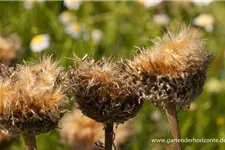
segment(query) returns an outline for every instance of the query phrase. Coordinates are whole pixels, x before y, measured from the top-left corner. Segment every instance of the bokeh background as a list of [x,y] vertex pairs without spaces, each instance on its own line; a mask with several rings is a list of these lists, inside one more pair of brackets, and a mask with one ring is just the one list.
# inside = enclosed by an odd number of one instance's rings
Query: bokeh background
[[[191,105],[190,109],[182,109],[178,114],[182,138],[225,138],[225,41],[225,2],[221,1],[212,1],[208,0],[203,2],[195,1],[190,2],[186,1],[156,1],[152,2],[148,1],[103,1],[99,2],[83,1],[79,0],[75,1],[61,1],[29,0],[27,1],[15,1],[11,2],[3,1],[0,2],[0,35],[2,39],[0,43],[0,47],[5,43],[9,43],[15,54],[8,51],[0,50],[0,59],[4,62],[10,65],[17,63],[23,63],[23,60],[28,61],[38,56],[46,54],[53,54],[53,57],[60,61],[60,65],[66,68],[73,63],[73,53],[82,58],[86,53],[93,57],[97,60],[103,56],[109,57],[114,55],[116,59],[125,58],[132,58],[136,51],[136,47],[152,47],[151,40],[158,36],[162,36],[168,29],[177,29],[180,25],[185,24],[191,28],[197,28],[201,37],[205,40],[207,50],[215,54],[207,74],[207,79],[203,92]],[[172,149],[172,144],[162,143],[152,143],[151,138],[172,138],[165,114],[162,110],[157,109],[146,103],[139,113],[132,121],[129,125],[132,129],[128,130],[133,132],[128,141],[120,148],[126,150]],[[68,145],[61,142],[58,130],[37,136],[37,142],[39,150],[68,150],[72,148]],[[183,143],[184,150],[200,150],[225,149],[225,143]],[[24,148],[22,139],[18,138],[10,144],[10,150],[19,150]]]

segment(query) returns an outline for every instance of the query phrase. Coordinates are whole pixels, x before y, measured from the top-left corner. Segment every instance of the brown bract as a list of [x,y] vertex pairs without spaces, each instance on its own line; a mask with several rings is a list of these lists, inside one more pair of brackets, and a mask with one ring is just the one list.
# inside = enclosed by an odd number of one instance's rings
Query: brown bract
[[151,49],[140,49],[140,54],[137,55],[133,60],[128,62],[127,70],[134,75],[134,77],[138,78],[140,82],[136,82],[142,89],[145,96],[155,105],[165,108],[171,103],[175,103],[176,105],[183,106],[189,105],[192,100],[199,96],[202,91],[202,88],[205,81],[207,69],[212,56],[212,54],[205,51],[205,45],[204,41],[200,39],[198,35],[196,30],[192,30],[186,27],[182,27],[179,32],[175,33],[169,32],[161,39],[159,38],[154,41],[155,46]]
[[53,62],[50,57],[42,59],[38,62],[34,64],[17,66],[17,68],[10,77],[0,78],[0,108],[1,126],[14,134],[33,135],[39,134],[43,132],[47,132],[52,129],[56,127],[58,120],[62,117],[63,113],[66,108],[67,100],[65,95],[61,87],[61,83],[56,82],[61,76],[62,71],[60,67],[58,67],[57,63]]
[[129,83],[128,79],[129,77],[125,71],[120,67],[116,64],[109,61],[103,58],[95,63],[93,60],[89,61],[84,61],[80,63],[78,69],[71,68],[68,73],[70,82],[70,86],[73,93],[76,101],[79,107],[85,115],[99,122],[108,123],[122,123],[130,118],[135,116],[138,111],[141,107],[143,102],[138,96],[135,90]]

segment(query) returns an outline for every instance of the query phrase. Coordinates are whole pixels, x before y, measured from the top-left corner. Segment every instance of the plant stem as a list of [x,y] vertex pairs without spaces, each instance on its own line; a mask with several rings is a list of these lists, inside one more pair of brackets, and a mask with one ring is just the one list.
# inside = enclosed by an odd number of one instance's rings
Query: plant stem
[[176,106],[175,104],[171,104],[170,106],[166,108],[166,113],[170,127],[171,128],[173,137],[175,141],[175,148],[176,150],[180,150],[182,149],[180,139],[181,139],[180,134],[180,132],[178,122],[177,115]]
[[113,140],[113,124],[111,123],[106,123],[105,126],[105,150],[112,150]]
[[27,150],[37,150],[36,141],[36,140],[35,136],[26,135],[22,135],[23,137],[26,149]]

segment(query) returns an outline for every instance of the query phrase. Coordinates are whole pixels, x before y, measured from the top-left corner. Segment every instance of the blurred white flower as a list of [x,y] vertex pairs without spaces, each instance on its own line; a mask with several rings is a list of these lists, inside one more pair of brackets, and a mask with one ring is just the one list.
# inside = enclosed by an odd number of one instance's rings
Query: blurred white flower
[[69,11],[66,11],[62,12],[59,16],[59,20],[63,25],[67,25],[73,21],[76,21],[76,17]]
[[197,5],[208,5],[215,0],[190,0]]
[[190,109],[189,107],[188,111],[195,111],[197,108],[197,104],[194,102],[193,101],[190,105]]
[[170,20],[168,16],[169,15],[163,14],[157,14],[153,16],[153,21],[155,24],[162,25],[167,25],[168,24]]
[[208,14],[202,14],[197,17],[193,19],[193,24],[197,26],[203,27],[207,30],[205,31],[211,32],[213,30],[214,18],[212,15]]
[[139,0],[139,2],[138,0],[139,4],[143,5],[144,7],[148,8],[156,6],[162,2],[164,0]]
[[152,112],[151,115],[152,120],[157,121],[159,121],[161,118],[161,113],[160,112],[155,110],[155,111]]
[[33,8],[34,4],[38,2],[43,2],[46,0],[25,0],[24,3],[24,7],[28,9],[29,9]]
[[65,28],[65,32],[71,36],[76,39],[79,39],[81,35],[82,27],[83,26],[79,23],[77,22],[75,22],[70,24]]
[[102,39],[103,35],[102,31],[99,29],[94,29],[91,34],[92,38],[93,41],[97,43]]
[[82,2],[82,0],[64,0],[64,6],[65,6],[70,10],[75,10],[79,9],[80,6]]
[[218,93],[222,91],[223,90],[223,86],[219,80],[215,78],[212,78],[207,81],[209,82],[206,82],[205,88],[208,92],[213,93]]
[[40,52],[48,48],[50,44],[50,38],[48,34],[40,34],[35,36],[34,36],[31,41],[30,46],[31,50],[34,52]]

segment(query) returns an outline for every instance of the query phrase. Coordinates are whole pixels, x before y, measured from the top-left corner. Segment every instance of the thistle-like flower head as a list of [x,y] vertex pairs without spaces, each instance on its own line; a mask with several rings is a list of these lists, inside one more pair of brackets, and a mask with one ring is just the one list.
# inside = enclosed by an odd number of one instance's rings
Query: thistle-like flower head
[[19,65],[9,78],[2,78],[0,85],[1,90],[0,105],[1,123],[6,129],[15,134],[35,135],[43,132],[47,132],[52,129],[56,127],[58,120],[63,116],[63,112],[66,108],[67,100],[64,92],[61,87],[62,82],[57,82],[58,78],[60,78],[60,74],[62,73],[62,69],[58,67],[56,63],[51,60],[49,57],[41,59],[39,62],[33,64],[27,65]]
[[132,61],[129,61],[127,69],[131,72],[135,74],[136,77],[140,78],[141,81],[140,86],[143,86],[143,92],[150,100],[154,105],[161,106],[164,108],[171,103],[176,103],[177,105],[184,106],[189,105],[191,101],[197,97],[202,91],[202,89],[206,76],[206,71],[212,55],[205,50],[205,42],[199,38],[198,34],[196,30],[191,30],[186,27],[182,27],[178,33],[173,33],[169,31],[162,39],[159,38],[154,41],[155,46],[151,49],[140,49],[140,54],[135,57]]
[[85,115],[99,122],[110,123],[122,123],[132,117],[136,115],[137,111],[141,108],[142,104],[142,100],[140,100],[136,92],[133,87],[131,87],[127,79],[128,77],[123,69],[116,64],[103,58],[95,63],[93,60],[80,62],[78,69],[71,68],[68,74],[69,74],[70,85],[72,90],[75,97],[75,101],[76,101],[79,107]]

